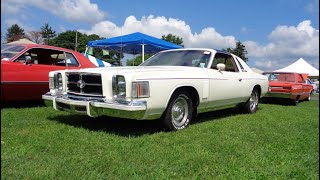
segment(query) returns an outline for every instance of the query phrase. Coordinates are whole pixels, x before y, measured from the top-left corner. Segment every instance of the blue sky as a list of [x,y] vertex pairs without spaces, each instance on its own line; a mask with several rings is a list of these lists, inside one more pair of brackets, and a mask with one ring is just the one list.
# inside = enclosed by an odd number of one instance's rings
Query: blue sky
[[89,34],[94,33],[104,37],[110,37],[139,31],[159,38],[165,34],[171,33],[183,38],[186,47],[207,47],[217,49],[233,47],[238,39],[244,43],[248,51],[249,65],[264,70],[274,70],[282,68],[302,58],[319,69],[319,0],[270,0],[266,1],[248,0],[239,1],[233,0],[216,1],[210,0],[185,1],[181,0],[140,0],[136,1],[128,0],[54,0],[1,0],[1,31],[3,37],[8,27],[15,23],[24,28],[26,32],[39,30],[47,21],[51,27],[58,32],[62,32],[66,30],[77,30]]

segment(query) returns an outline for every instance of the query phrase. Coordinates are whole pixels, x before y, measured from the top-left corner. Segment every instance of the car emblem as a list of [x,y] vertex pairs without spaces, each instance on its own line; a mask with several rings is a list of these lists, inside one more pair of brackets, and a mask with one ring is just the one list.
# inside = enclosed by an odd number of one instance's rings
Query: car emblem
[[77,85],[80,89],[81,88],[85,87],[85,82],[81,79],[77,81]]

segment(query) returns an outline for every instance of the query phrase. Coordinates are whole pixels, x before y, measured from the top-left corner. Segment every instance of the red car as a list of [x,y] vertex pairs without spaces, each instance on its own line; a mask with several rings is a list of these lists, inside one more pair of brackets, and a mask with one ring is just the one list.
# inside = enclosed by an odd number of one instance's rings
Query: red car
[[63,48],[51,46],[34,44],[16,44],[10,45],[8,44],[1,47],[1,101],[10,101],[33,100],[42,100],[42,95],[49,91],[48,78],[48,74],[50,71],[66,69],[93,68],[98,67],[85,57],[85,56],[78,52]]
[[296,105],[300,102],[298,101],[306,100],[310,100],[313,88],[312,85],[306,83],[306,79],[308,76],[308,74],[303,74],[288,72],[264,72],[263,74],[268,76],[269,78],[269,90],[266,96],[264,97],[269,98],[283,98],[288,100],[295,105]]

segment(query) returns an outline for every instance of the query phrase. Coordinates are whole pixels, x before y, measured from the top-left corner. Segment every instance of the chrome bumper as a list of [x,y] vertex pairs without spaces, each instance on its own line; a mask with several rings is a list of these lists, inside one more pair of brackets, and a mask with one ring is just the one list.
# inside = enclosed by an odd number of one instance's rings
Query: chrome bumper
[[123,104],[115,102],[104,102],[89,100],[76,100],[65,97],[59,97],[53,96],[47,93],[47,94],[41,96],[47,106],[52,107],[56,110],[60,111],[59,110],[72,112],[86,114],[91,117],[95,117],[104,115],[112,117],[126,118],[131,119],[143,119],[147,108],[146,102],[142,101],[134,101],[133,103]]

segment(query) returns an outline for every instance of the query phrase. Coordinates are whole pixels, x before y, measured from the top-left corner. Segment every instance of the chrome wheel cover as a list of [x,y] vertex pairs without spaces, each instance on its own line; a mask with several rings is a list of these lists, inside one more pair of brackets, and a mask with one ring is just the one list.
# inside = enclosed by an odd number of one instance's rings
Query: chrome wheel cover
[[250,100],[250,110],[252,111],[257,107],[258,103],[258,95],[256,91],[253,91],[252,93],[249,102]]
[[187,100],[183,97],[178,97],[174,102],[171,110],[171,114],[172,122],[174,126],[179,127],[183,126],[184,124],[187,120],[189,111],[188,104]]

